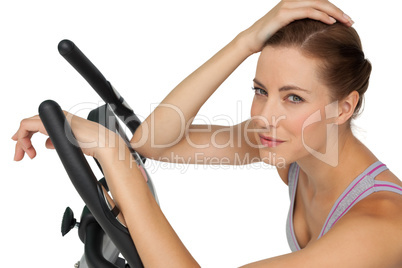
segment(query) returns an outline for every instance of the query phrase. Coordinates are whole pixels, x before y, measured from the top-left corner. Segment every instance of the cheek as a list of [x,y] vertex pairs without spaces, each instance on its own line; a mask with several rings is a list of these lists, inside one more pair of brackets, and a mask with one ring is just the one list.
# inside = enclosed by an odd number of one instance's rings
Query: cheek
[[260,115],[262,110],[263,104],[254,97],[253,100],[251,107],[251,109],[250,114],[252,118],[257,116]]
[[289,132],[290,138],[294,139],[296,141],[301,141],[302,138],[303,126],[306,121],[309,117],[309,114],[300,112],[299,113],[295,113],[290,116],[287,116],[286,120],[283,120],[282,125]]
[[[288,133],[286,133],[291,142],[289,144],[291,147],[289,151],[291,151],[292,157],[301,157],[307,153],[307,147],[311,148],[315,150],[320,151],[321,146],[325,141],[326,131],[326,124],[322,121],[314,122],[315,116],[316,114],[310,110],[306,111],[299,111],[298,113],[294,113],[282,122],[282,128]],[[280,131],[278,128],[278,132]]]
[[[325,144],[327,135],[327,125],[326,120],[319,119],[319,117],[314,120],[314,116],[310,116],[305,118],[300,127],[300,139],[303,145],[319,151],[321,147]],[[314,114],[317,115],[319,114]]]
[[255,96],[253,100],[250,112],[250,115],[253,122],[253,125],[260,128],[265,127],[269,124],[267,121],[266,117],[263,115],[263,111],[266,104],[266,103],[267,102],[263,101]]

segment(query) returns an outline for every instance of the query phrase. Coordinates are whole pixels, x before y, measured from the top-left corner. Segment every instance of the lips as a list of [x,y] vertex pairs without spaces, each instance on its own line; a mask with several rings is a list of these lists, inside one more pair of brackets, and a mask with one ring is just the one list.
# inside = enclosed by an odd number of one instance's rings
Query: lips
[[268,136],[260,135],[259,134],[260,140],[262,145],[271,148],[273,148],[278,146],[285,142],[285,141],[273,138]]

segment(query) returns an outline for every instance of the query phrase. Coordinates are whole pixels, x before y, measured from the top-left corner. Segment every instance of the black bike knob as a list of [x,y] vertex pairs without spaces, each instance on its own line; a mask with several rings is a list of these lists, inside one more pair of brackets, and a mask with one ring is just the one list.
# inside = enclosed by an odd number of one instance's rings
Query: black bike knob
[[74,219],[74,214],[70,207],[67,207],[64,213],[62,221],[61,230],[62,236],[64,236],[72,229],[76,226],[77,222],[75,218]]

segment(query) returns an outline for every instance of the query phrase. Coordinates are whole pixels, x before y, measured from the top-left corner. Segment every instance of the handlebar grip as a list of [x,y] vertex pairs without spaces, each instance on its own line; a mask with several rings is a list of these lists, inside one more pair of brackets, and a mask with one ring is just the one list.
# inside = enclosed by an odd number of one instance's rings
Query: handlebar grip
[[96,67],[83,53],[72,41],[66,39],[59,42],[58,47],[59,53],[73,66],[96,91],[106,103],[116,104],[119,103],[119,96],[117,96],[110,84],[103,75]]
[[[71,128],[67,121],[65,116],[59,105],[55,102],[51,100],[43,101],[39,108],[39,115],[58,154],[63,164],[63,165],[77,190],[81,196],[91,195],[93,193],[97,193],[97,180],[84,156],[80,147],[72,132]],[[87,198],[89,202],[94,202],[91,200],[96,200],[97,196],[94,195]]]
[[104,208],[105,204],[101,203],[100,194],[102,191],[99,184],[74,136],[74,135],[60,106],[52,100],[48,100],[41,103],[39,107],[39,115],[54,146],[75,188],[97,221],[126,259],[131,267],[143,267],[139,255],[127,229],[115,223],[118,221],[110,215],[112,214]]

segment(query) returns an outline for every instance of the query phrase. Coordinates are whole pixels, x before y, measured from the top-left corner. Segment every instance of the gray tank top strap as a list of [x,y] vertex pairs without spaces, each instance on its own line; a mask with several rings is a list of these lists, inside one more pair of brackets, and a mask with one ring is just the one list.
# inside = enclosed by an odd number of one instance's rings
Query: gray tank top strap
[[353,181],[341,195],[337,200],[331,210],[327,218],[320,234],[319,238],[329,231],[336,222],[345,214],[357,203],[369,195],[377,191],[375,184],[375,177],[382,172],[388,169],[385,165],[378,161],[370,166]]
[[296,193],[297,183],[299,175],[300,167],[296,164],[298,163],[292,163],[289,169],[288,176],[288,182],[289,194],[290,200],[291,202],[287,219],[286,228],[286,232],[288,243],[290,247],[293,252],[299,250],[300,250],[300,248],[297,241],[293,227],[293,214],[295,197]]
[[295,162],[290,165],[288,175],[288,183],[289,195],[291,198],[294,190],[295,190],[295,186],[298,184],[294,182],[298,179],[299,167]]
[[388,191],[400,194],[402,194],[402,187],[396,184],[390,182],[384,181],[379,181],[375,180],[375,192],[382,191]]
[[[397,193],[402,195],[402,187],[391,182],[375,180],[375,177],[382,172],[389,169],[379,161],[370,166],[354,180],[352,182],[335,202],[324,224],[318,239],[330,230],[335,223],[353,207],[356,203],[373,193],[381,191],[388,191]],[[300,247],[297,241],[294,230],[293,225],[294,204],[300,168],[296,163],[292,163],[289,170],[288,177],[288,182],[290,201],[290,206],[286,226],[286,231],[288,243],[292,251],[300,250]]]

